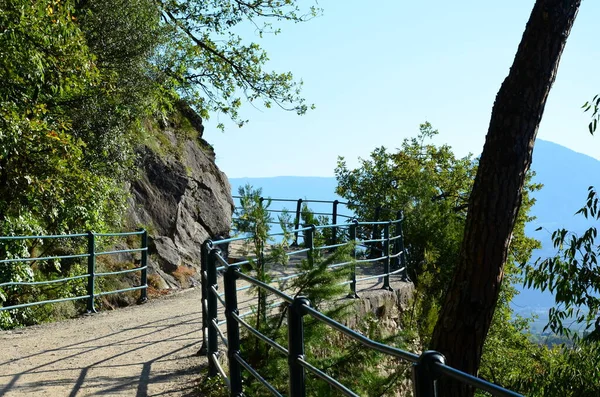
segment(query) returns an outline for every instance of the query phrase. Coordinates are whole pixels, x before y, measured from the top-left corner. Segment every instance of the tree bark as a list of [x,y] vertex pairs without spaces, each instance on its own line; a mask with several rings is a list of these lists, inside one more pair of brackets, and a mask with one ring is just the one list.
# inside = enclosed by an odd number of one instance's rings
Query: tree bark
[[[493,108],[487,136],[470,199],[464,235],[457,267],[447,293],[432,337],[431,348],[444,354],[449,365],[474,375],[478,372],[484,342],[490,326],[498,297],[512,232],[521,203],[523,186],[531,161],[533,146],[549,92],[554,81],[562,52],[582,0],[537,0],[528,22],[512,66],[497,95]],[[444,396],[472,396],[475,391],[464,385],[442,377],[440,381],[440,394]]]

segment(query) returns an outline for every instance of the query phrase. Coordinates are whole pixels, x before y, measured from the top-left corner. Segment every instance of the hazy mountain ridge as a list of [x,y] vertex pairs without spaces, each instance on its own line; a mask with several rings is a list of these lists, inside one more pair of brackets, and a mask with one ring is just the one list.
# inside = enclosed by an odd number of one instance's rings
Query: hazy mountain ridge
[[[580,216],[575,216],[575,212],[584,205],[587,197],[588,186],[600,186],[600,161],[594,158],[574,151],[555,143],[538,139],[534,149],[532,168],[535,172],[534,182],[544,184],[543,188],[533,194],[537,201],[531,212],[537,219],[526,226],[527,234],[542,241],[543,248],[533,255],[532,260],[554,254],[550,238],[550,233],[560,227],[579,232],[593,224]],[[236,195],[239,187],[247,184],[262,188],[264,197],[295,199],[302,198],[328,200],[342,199],[335,194],[336,181],[334,177],[313,177],[281,176],[279,177],[251,178],[230,178],[233,194]],[[552,295],[546,293],[542,294],[538,291],[522,290],[522,292],[513,302],[515,309],[524,315],[535,311],[543,316],[549,306],[553,305]],[[295,208],[294,203],[286,203],[285,207],[292,210]],[[536,231],[539,226],[543,230]],[[314,211],[321,211],[318,207]]]

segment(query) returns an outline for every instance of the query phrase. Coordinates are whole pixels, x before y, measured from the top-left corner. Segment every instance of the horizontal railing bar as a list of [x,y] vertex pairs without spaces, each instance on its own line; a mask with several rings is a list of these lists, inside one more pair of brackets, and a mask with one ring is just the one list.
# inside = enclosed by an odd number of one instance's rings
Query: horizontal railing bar
[[85,275],[81,275],[65,278],[53,280],[33,282],[12,282],[0,283],[0,287],[10,286],[17,285],[33,286],[34,285],[45,285],[74,280],[84,278],[86,278],[90,276],[89,274],[83,274]]
[[355,262],[358,263],[367,263],[380,261],[387,258],[385,257],[387,256],[383,256],[379,257],[370,259],[356,259]]
[[[249,289],[253,287],[253,285],[245,285],[247,286],[240,287],[236,289],[236,293],[237,292],[243,291]],[[219,297],[222,297],[226,294],[223,292],[218,294]]]
[[211,241],[212,246],[216,246],[226,244],[232,242],[249,239],[248,238],[250,237],[245,236],[242,236],[238,237],[234,237],[226,239],[214,241]]
[[384,242],[388,239],[382,238],[378,239],[374,239],[362,240],[358,240],[357,243],[362,244],[374,243],[379,242]]
[[219,272],[224,270],[229,266],[221,266],[219,267],[218,267],[214,270],[217,272]]
[[274,282],[278,282],[285,281],[289,279],[295,278],[300,276],[306,274],[306,272],[302,272],[300,273],[296,273],[291,275],[283,276],[272,281]]
[[89,235],[86,233],[79,233],[77,234],[54,235],[32,236],[0,236],[0,241],[5,240],[16,240],[37,239],[48,239],[71,238],[86,237]]
[[235,353],[234,357],[239,363],[241,365],[275,396],[278,397],[284,397],[271,385],[253,368],[237,353]]
[[389,240],[391,241],[398,240],[396,239],[401,239],[402,237],[402,235],[396,235],[398,236],[390,237]]
[[222,341],[227,348],[228,346],[228,341],[223,332],[220,328],[214,318],[211,321],[211,323],[221,338]]
[[0,307],[0,311],[12,310],[22,308],[51,303],[55,303],[85,299],[89,298],[89,294],[84,296],[80,296],[76,297],[65,298],[49,300],[37,302],[8,306]]
[[215,285],[211,285],[210,288],[210,290],[216,297],[225,308],[226,305],[225,300],[224,300],[215,287]]
[[345,386],[324,372],[315,367],[302,358],[297,358],[298,363],[315,375],[329,384],[334,387],[341,391],[344,395],[352,397],[360,397],[359,395],[353,392]]
[[445,375],[462,382],[488,392],[495,396],[510,397],[523,397],[523,395],[503,388],[497,385],[476,377],[444,364],[435,363],[439,371]]
[[271,208],[267,209],[268,212],[277,213],[285,213],[283,212],[291,213],[291,214],[295,212],[295,211],[286,210],[284,209],[280,210],[276,209],[269,209]]
[[372,340],[343,325],[328,317],[311,307],[306,305],[301,305],[305,313],[337,330],[345,335],[354,339],[364,345],[373,349],[405,360],[414,363],[418,361],[419,357],[418,355],[395,348]]
[[[288,302],[282,301],[278,301],[280,302],[273,303],[267,306],[268,309],[273,308],[281,305],[286,303]],[[244,318],[251,314],[256,313],[252,310],[250,310],[238,315],[239,318]]]
[[336,224],[318,225],[315,225],[315,229],[321,229],[336,228],[340,228],[349,227],[355,225],[355,223],[340,223]]
[[355,280],[358,284],[358,282],[365,281],[378,278],[384,277],[386,275],[385,273],[380,275],[376,275],[360,278],[358,278]]
[[389,258],[392,259],[398,257],[402,254],[402,251],[401,251],[397,253],[392,255],[389,255]]
[[387,274],[390,275],[394,275],[399,273],[405,270],[406,268],[407,267],[403,267],[401,268],[396,270],[389,273]]
[[314,215],[331,216],[332,216],[332,212],[315,212],[311,211],[311,214]]
[[[293,278],[298,277],[307,273],[308,272],[300,272],[302,273],[297,273],[285,276],[272,280],[272,282],[278,282]],[[333,269],[351,264],[352,264],[353,261],[347,261],[349,262],[344,262],[327,266],[328,269]]]
[[[280,202],[296,202],[299,200],[297,199],[288,199],[282,198],[284,199],[280,199],[274,198],[276,199],[270,198],[263,198],[266,200]],[[233,195],[232,198],[236,199],[240,199],[244,197],[240,196]],[[303,199],[302,201],[304,201]]]
[[144,233],[146,231],[142,230],[137,230],[139,231],[126,232],[106,233],[94,233],[95,236],[104,237],[114,237],[125,236],[140,235]]
[[286,253],[286,256],[290,256],[299,254],[310,251],[310,248],[304,248],[306,249],[297,250]]
[[240,324],[250,332],[258,338],[269,345],[277,350],[284,355],[288,355],[288,350],[279,344],[260,332],[254,328],[240,317],[237,313],[231,313],[233,318]]
[[329,265],[328,268],[333,269],[343,266],[345,266],[353,263],[355,261],[347,261],[349,262],[345,262]]
[[228,267],[229,265],[229,263],[219,254],[220,255],[216,255],[217,261],[219,261],[223,266]]
[[279,236],[283,236],[291,234],[290,232],[280,232],[276,233],[270,233],[269,236],[272,237]]
[[246,261],[237,262],[233,263],[233,265],[242,266],[240,265],[250,264],[251,261],[249,260],[244,260]]
[[110,255],[120,253],[128,253],[137,252],[148,251],[147,247],[143,247],[145,248],[138,248],[122,250],[107,251],[95,253],[95,256],[106,255]]
[[316,250],[321,250],[335,248],[347,245],[347,243],[338,243],[340,244],[327,245],[313,248]]
[[121,271],[105,272],[95,273],[95,276],[99,277],[104,276],[114,275],[130,273],[139,271],[147,269],[147,265],[143,267],[138,267],[131,269],[119,270]]
[[362,226],[369,225],[383,225],[390,224],[391,221],[364,221],[362,222],[357,222],[358,225],[364,225]]
[[7,259],[0,260],[0,264],[5,263],[25,262],[38,261],[48,260],[65,259],[78,258],[89,257],[89,254],[75,254],[71,255],[54,256],[42,257],[21,258]]
[[216,353],[213,353],[209,356],[215,366],[229,389],[231,388],[230,382],[219,362],[218,357]]
[[[335,201],[329,200],[325,200],[307,199],[303,199],[303,203],[318,203],[333,204],[334,202]],[[348,203],[339,201],[338,200],[338,204],[346,205]]]
[[278,296],[283,299],[289,303],[292,303],[293,298],[286,294],[267,284],[251,277],[243,273],[236,269],[236,273],[240,278],[245,280],[274,294]]
[[93,294],[96,296],[101,296],[108,295],[125,292],[143,289],[148,287],[146,286],[148,285],[144,285],[140,286],[136,286],[124,289],[114,290],[116,291],[110,291],[97,293]]

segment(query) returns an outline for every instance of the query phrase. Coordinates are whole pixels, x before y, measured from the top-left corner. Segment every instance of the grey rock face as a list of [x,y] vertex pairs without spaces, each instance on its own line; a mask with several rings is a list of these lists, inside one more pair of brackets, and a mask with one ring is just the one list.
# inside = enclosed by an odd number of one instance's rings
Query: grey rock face
[[147,228],[150,237],[149,250],[149,274],[155,274],[161,279],[159,284],[177,288],[189,282],[182,282],[176,273],[184,267],[184,276],[199,278],[201,244],[209,237],[227,236],[230,228],[233,206],[228,179],[216,166],[212,149],[203,139],[182,138],[174,131],[165,129],[164,133],[171,143],[175,142],[179,154],[157,154],[147,147],[139,148],[139,177],[130,184],[131,196],[129,204],[128,222],[131,226]]

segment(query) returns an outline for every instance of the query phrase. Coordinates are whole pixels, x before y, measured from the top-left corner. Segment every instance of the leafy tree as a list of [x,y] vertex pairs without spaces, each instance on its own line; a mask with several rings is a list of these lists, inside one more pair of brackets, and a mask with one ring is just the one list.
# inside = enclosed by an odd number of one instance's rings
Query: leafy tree
[[427,142],[439,133],[429,123],[421,124],[419,134],[416,138],[405,139],[397,152],[389,152],[383,147],[375,149],[368,160],[361,159],[359,168],[351,170],[347,168],[344,158],[340,157],[335,172],[338,183],[336,193],[351,202],[350,206],[360,219],[374,219],[376,207],[381,207],[380,219],[394,219],[398,210],[402,210],[404,214],[403,228],[405,236],[405,245],[408,249],[407,258],[411,275],[414,279],[420,273],[427,260],[436,263],[437,268],[441,271],[451,268],[456,258],[457,246],[460,236],[460,226],[464,221],[466,202],[476,167],[473,157],[456,158],[449,147],[445,145],[438,147]]
[[[395,215],[396,210],[403,210],[404,216],[403,228],[406,257],[410,278],[414,280],[417,287],[413,319],[420,334],[425,342],[430,338],[445,289],[449,282],[458,257],[464,229],[468,198],[477,168],[477,160],[469,156],[457,159],[448,145],[438,147],[427,142],[439,133],[428,123],[420,125],[420,133],[416,138],[405,139],[396,153],[389,152],[384,148],[377,148],[368,160],[361,159],[359,168],[349,170],[341,157],[335,172],[338,182],[337,193],[353,203],[351,207],[360,218],[372,219],[376,205],[389,210],[381,212],[384,219]],[[524,225],[532,218],[527,214],[535,201],[526,193],[509,253],[511,262],[524,263],[528,260],[532,250],[539,247],[539,242],[524,236]],[[542,186],[527,182],[527,192],[537,190]]]
[[238,111],[244,100],[251,103],[259,100],[267,109],[273,105],[302,114],[308,109],[304,100],[300,95],[301,82],[296,82],[290,72],[270,72],[265,70],[269,57],[257,42],[246,42],[239,32],[251,28],[261,37],[266,34],[277,34],[281,31],[273,22],[304,22],[320,14],[320,9],[314,6],[303,9],[294,1],[254,0],[250,1],[232,0],[220,0],[208,2],[195,0],[165,0],[157,2],[167,34],[167,41],[164,47],[164,52],[157,60],[157,70],[164,85],[174,90],[195,106],[202,117],[208,118],[212,112],[229,115],[240,127],[247,121],[240,118]]
[[120,189],[111,178],[98,173],[86,166],[85,155],[90,149],[86,142],[72,134],[73,128],[70,118],[58,103],[67,102],[80,96],[90,84],[95,84],[99,79],[98,70],[81,31],[73,22],[73,7],[67,2],[52,5],[15,1],[8,4],[0,10],[1,25],[7,33],[0,36],[4,56],[0,57],[1,71],[0,100],[2,104],[0,113],[0,223],[2,234],[18,234],[57,233],[79,228],[91,228],[113,221],[118,211],[118,194]]

